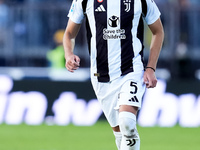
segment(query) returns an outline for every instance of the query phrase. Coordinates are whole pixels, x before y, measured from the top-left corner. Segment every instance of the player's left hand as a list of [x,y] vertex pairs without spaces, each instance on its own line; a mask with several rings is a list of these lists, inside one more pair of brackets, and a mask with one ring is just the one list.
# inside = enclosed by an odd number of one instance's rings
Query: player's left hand
[[157,79],[155,73],[152,69],[146,69],[146,71],[144,73],[143,80],[144,78],[144,83],[145,83],[147,88],[152,88],[156,87],[157,81]]

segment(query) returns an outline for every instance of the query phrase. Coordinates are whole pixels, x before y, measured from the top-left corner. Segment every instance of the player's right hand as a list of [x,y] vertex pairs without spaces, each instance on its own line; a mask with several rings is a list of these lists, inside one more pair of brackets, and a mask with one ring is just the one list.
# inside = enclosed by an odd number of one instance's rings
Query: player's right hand
[[73,72],[75,71],[73,70],[77,70],[79,68],[80,64],[80,58],[76,55],[71,55],[67,57],[66,58],[66,62],[65,67],[66,67],[68,71]]

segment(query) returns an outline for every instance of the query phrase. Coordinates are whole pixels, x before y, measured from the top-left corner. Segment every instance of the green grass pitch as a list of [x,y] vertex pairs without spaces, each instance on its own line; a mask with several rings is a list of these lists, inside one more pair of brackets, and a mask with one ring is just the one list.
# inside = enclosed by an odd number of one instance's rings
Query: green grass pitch
[[[95,125],[88,127],[78,127],[73,125],[63,126],[52,126],[42,125],[38,126],[18,125],[14,126],[1,124],[0,127],[0,150],[117,150],[115,144],[115,140],[111,129],[106,121],[98,121]],[[138,127],[141,139],[141,150],[200,150],[200,128],[183,128],[176,126],[172,128],[166,128],[154,127],[150,128]]]

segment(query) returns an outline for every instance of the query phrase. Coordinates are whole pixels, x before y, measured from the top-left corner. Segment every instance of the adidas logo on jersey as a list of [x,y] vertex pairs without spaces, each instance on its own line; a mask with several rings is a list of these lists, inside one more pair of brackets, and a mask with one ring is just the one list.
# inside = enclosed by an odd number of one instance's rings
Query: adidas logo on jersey
[[97,12],[105,12],[106,11],[103,5],[101,5],[94,10]]

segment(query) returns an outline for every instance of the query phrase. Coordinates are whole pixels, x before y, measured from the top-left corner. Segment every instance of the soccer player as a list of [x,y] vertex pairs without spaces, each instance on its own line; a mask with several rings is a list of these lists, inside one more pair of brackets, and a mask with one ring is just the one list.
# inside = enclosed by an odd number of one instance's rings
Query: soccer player
[[[160,17],[160,12],[153,0],[74,0],[68,15],[69,19],[64,36],[63,41],[65,53],[66,67],[70,72],[73,72],[80,67],[80,58],[73,53],[75,43],[75,39],[82,23],[83,19],[86,18],[87,35],[91,66],[91,81],[98,100],[102,106],[103,111],[112,129],[116,139],[116,143],[118,150],[140,150],[140,138],[136,126],[136,119],[137,113],[141,106],[142,97],[145,91],[145,87],[150,88],[155,88],[157,81],[155,74],[156,67],[163,41],[164,33]],[[143,33],[144,29],[143,18],[148,25],[152,33],[152,37],[149,58],[146,67],[144,67],[143,56]]]

